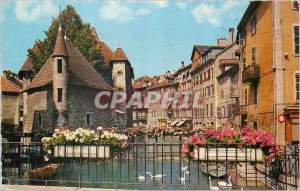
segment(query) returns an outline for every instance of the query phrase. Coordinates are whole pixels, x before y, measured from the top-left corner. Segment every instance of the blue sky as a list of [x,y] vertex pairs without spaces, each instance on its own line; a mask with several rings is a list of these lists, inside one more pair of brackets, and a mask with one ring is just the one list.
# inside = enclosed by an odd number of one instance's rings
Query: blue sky
[[177,69],[182,61],[189,65],[192,49],[194,44],[215,45],[218,38],[223,37],[228,37],[228,27],[236,27],[248,4],[248,0],[214,0],[158,1],[141,1],[136,0],[126,1],[84,1],[65,0],[63,1],[7,1],[2,5],[3,9],[2,16],[2,69],[18,72],[26,59],[27,49],[32,47],[35,40],[44,38],[44,30],[47,30],[51,23],[51,18],[58,15],[60,5],[62,9],[68,4],[73,5],[84,21],[89,22],[96,28],[99,37],[103,37],[104,41],[114,50],[120,45],[123,49],[133,66],[136,77],[147,75],[151,76],[163,73],[168,70],[172,71]]

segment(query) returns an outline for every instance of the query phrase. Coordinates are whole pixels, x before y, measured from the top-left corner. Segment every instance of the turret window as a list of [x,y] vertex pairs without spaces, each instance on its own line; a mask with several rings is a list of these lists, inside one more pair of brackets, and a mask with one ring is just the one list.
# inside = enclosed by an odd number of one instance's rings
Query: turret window
[[294,26],[294,53],[297,55],[299,55],[299,26]]
[[62,59],[57,59],[57,73],[62,73]]
[[41,127],[42,125],[42,116],[40,112],[38,115],[38,127]]
[[85,120],[85,124],[88,126],[92,125],[91,124],[91,116],[89,112],[87,114],[86,112]]
[[57,90],[58,94],[58,102],[62,102],[62,91],[63,89],[62,88],[58,88]]

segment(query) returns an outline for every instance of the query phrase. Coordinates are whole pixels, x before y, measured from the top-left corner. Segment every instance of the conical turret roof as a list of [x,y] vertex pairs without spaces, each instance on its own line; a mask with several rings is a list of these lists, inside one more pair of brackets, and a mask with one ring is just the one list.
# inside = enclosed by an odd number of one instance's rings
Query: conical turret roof
[[122,48],[117,48],[117,49],[113,55],[111,60],[114,61],[128,61],[128,59],[124,52],[123,52]]
[[63,56],[68,57],[68,55],[65,43],[64,36],[61,26],[60,24],[59,29],[57,35],[57,36],[54,49],[52,56],[53,57],[59,56]]

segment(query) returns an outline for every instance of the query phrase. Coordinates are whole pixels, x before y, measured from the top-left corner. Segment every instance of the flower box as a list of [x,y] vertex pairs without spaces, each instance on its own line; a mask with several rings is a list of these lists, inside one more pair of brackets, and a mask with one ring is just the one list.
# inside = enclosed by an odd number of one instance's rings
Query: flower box
[[262,149],[246,148],[241,149],[237,148],[201,148],[201,147],[197,149],[194,149],[194,153],[195,155],[194,160],[200,160],[207,161],[205,160],[212,161],[241,161],[239,162],[245,161],[252,162],[250,161],[263,162],[264,160],[264,155]]
[[56,146],[54,146],[54,156],[57,157],[72,157],[76,158],[80,157],[85,158],[110,158],[111,154],[110,150],[110,146],[95,146],[97,145],[83,146],[76,145],[72,146],[58,145]]

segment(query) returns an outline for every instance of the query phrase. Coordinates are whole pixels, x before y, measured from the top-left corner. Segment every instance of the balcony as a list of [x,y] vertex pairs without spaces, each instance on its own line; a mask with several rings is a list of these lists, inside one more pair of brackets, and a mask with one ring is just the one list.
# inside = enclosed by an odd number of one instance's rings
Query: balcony
[[257,83],[260,77],[260,69],[258,65],[250,65],[248,66],[243,70],[242,75],[242,82],[244,83],[248,83],[253,84]]
[[247,107],[244,105],[237,105],[233,107],[232,110],[232,114],[235,115],[246,115],[247,113]]

